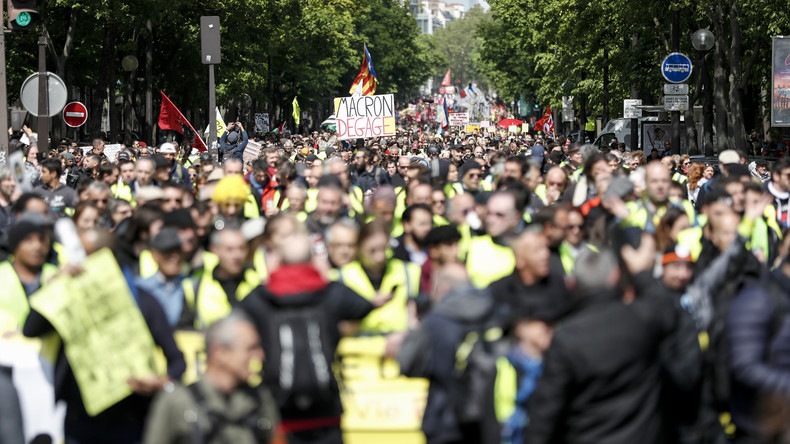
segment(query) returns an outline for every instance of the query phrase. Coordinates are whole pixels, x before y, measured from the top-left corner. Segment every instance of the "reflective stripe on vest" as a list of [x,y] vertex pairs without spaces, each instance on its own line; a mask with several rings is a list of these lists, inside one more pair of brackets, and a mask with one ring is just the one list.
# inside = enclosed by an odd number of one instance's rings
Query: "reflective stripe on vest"
[[[222,287],[213,277],[213,272],[204,272],[199,284],[196,297],[197,301],[187,299],[188,308],[195,313],[195,327],[201,329],[209,326],[215,322],[226,316],[231,312],[232,308],[227,296]],[[260,281],[258,277],[258,273],[252,269],[246,269],[244,272],[244,279],[239,285],[236,290],[235,299],[239,301],[243,300],[247,295],[260,285]]]

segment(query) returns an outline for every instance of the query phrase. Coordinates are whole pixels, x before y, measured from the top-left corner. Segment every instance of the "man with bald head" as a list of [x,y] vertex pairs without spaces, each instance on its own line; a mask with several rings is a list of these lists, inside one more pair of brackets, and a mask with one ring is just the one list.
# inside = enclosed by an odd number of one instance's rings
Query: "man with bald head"
[[543,205],[541,206],[548,206],[556,202],[560,201],[566,188],[568,183],[568,179],[567,175],[563,169],[555,166],[549,169],[545,176],[543,184],[537,186],[534,193],[539,197]]
[[[674,204],[669,201],[669,192],[671,180],[670,171],[659,161],[652,161],[646,167],[645,188],[644,197],[634,202],[628,202],[623,209],[615,214],[618,218],[622,219],[622,225],[636,227],[655,234],[655,230],[668,207]],[[692,225],[696,224],[696,218],[693,206],[687,201],[683,201],[677,204],[680,209],[685,211]]]
[[549,240],[539,227],[529,227],[513,243],[513,248],[515,259],[515,268],[513,273],[491,284],[490,289],[497,304],[504,308],[503,313],[517,313],[521,306],[530,304],[536,298],[544,298],[545,302],[556,307],[558,311],[564,311],[569,301],[569,296],[564,283],[564,276],[560,273],[551,273]]

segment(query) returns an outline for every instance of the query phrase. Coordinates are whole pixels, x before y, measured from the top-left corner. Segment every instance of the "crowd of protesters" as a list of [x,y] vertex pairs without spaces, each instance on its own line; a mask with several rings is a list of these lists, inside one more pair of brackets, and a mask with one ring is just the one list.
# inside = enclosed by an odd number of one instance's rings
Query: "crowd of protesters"
[[[65,443],[251,443],[255,442],[342,443],[340,386],[333,369],[336,348],[342,336],[385,336],[384,357],[397,359],[403,376],[426,378],[430,383],[422,423],[427,443],[725,443],[783,442],[790,422],[790,247],[785,239],[790,222],[790,157],[752,158],[733,150],[722,151],[709,164],[663,151],[630,151],[616,140],[602,148],[537,134],[400,129],[391,137],[341,141],[329,130],[304,135],[250,134],[236,121],[221,136],[217,155],[168,142],[150,146],[136,141],[108,158],[101,138],[85,149],[66,143],[47,151],[30,137],[31,145],[11,144],[25,153],[24,180],[7,166],[0,166],[0,276],[0,321],[5,337],[20,333],[46,344],[58,332],[26,300],[61,274],[102,273],[73,267],[52,227],[59,218],[71,218],[86,254],[110,247],[152,335],[167,360],[167,372],[129,379],[133,395],[96,416],[88,415],[62,345],[54,342],[54,398],[65,403]],[[31,442],[22,429],[23,410],[8,376],[0,371],[0,443]],[[205,367],[197,384],[180,384],[186,362],[172,335],[180,329],[205,333]],[[247,152],[251,141],[261,145],[255,156]]]

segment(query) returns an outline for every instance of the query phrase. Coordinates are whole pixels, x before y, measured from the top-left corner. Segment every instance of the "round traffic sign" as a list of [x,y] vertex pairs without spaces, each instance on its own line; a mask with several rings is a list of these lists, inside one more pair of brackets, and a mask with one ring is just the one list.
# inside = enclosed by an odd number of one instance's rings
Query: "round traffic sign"
[[86,123],[88,114],[86,106],[80,102],[71,102],[66,105],[63,110],[63,117],[66,124],[70,127],[78,127],[83,125]]
[[[52,72],[46,72],[46,86],[48,101],[48,112],[44,114],[48,117],[53,117],[59,114],[67,102],[67,90],[65,84],[62,79]],[[38,103],[39,93],[39,73],[34,73],[24,81],[21,89],[20,96],[24,108],[34,116],[39,117]]]
[[689,57],[681,53],[676,52],[668,55],[661,63],[661,72],[663,76],[668,82],[675,83],[681,83],[687,81],[691,75],[693,65]]

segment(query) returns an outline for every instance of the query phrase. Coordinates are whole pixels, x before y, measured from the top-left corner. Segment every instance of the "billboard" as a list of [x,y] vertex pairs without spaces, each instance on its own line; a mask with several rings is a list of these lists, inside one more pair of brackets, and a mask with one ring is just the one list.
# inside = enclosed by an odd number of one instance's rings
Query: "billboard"
[[790,36],[775,36],[773,40],[772,63],[772,83],[771,106],[771,127],[785,127],[790,126]]
[[[643,121],[641,124],[642,137],[641,137],[643,152],[648,157],[653,149],[657,149],[660,153],[664,153],[664,143],[671,140],[671,122],[665,121]],[[681,122],[679,127],[680,137],[680,153],[688,153],[688,147],[686,133],[685,123]]]
[[342,140],[377,137],[395,135],[396,131],[394,98],[392,94],[386,95],[375,95],[335,98],[335,112],[337,128],[337,139]]

